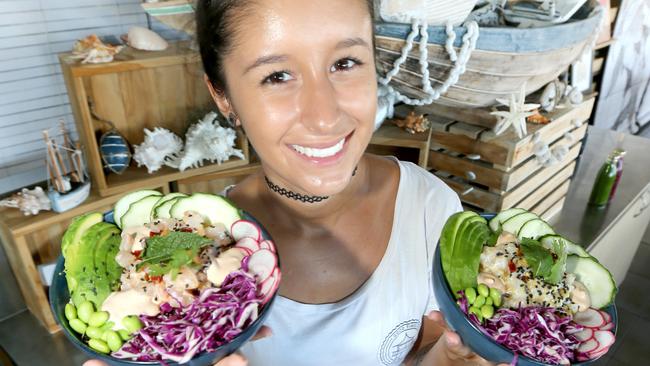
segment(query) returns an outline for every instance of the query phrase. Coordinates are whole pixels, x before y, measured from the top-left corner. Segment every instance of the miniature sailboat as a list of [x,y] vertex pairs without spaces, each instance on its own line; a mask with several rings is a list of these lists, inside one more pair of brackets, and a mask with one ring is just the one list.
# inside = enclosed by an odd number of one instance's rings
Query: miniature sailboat
[[43,131],[44,138],[46,143],[47,151],[46,164],[48,172],[48,196],[51,202],[53,210],[57,212],[63,212],[75,207],[85,201],[89,195],[90,191],[90,180],[86,173],[82,155],[79,143],[73,143],[62,120],[60,126],[63,141],[62,145],[57,144],[55,140],[50,138],[47,131]]

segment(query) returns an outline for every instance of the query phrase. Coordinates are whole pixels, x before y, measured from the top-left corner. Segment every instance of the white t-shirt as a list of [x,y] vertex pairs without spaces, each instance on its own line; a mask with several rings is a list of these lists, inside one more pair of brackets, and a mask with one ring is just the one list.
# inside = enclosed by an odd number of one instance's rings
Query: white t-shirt
[[246,344],[240,351],[248,358],[250,366],[293,366],[301,365],[320,366],[347,365],[364,366],[400,365],[418,337],[423,315],[438,308],[433,294],[431,276],[434,249],[437,244],[442,227],[450,215],[462,209],[458,196],[446,185],[432,174],[409,162],[399,162],[400,176],[390,240],[385,253],[374,273],[358,290],[340,302],[327,304],[303,304],[281,296],[277,297],[266,322],[272,329],[273,336]]

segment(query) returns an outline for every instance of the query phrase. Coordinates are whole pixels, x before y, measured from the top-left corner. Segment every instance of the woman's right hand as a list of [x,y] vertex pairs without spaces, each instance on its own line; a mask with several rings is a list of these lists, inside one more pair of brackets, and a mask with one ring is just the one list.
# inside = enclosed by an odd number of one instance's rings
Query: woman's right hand
[[[248,364],[247,360],[242,355],[238,354],[233,354],[228,356],[227,356],[216,363],[214,366],[247,366]],[[266,326],[262,326],[251,340],[252,341],[271,336],[272,332],[270,328]],[[99,360],[89,360],[84,363],[83,366],[108,366],[107,364]]]

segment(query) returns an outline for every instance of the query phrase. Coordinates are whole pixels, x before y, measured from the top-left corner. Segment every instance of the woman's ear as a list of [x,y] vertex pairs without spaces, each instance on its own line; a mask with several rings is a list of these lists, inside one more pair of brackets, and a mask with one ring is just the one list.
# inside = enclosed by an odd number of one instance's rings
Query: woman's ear
[[233,111],[232,107],[225,94],[223,91],[215,89],[215,88],[207,75],[208,74],[204,74],[204,81],[207,87],[212,98],[223,116],[228,117]]

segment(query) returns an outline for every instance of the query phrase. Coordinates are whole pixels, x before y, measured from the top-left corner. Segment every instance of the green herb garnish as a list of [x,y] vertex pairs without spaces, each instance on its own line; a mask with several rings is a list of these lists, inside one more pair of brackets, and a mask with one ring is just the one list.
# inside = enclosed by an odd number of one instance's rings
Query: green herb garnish
[[556,284],[561,280],[565,272],[566,266],[567,253],[565,244],[559,241],[554,241],[552,252],[541,245],[538,241],[530,239],[522,239],[520,245],[522,251],[527,262],[533,273],[537,277],[542,277],[547,283]]
[[171,272],[174,277],[179,271],[182,266],[191,265],[194,259],[198,254],[200,249],[212,243],[213,241],[194,233],[182,232],[171,232],[167,235],[163,236],[155,236],[147,239],[145,252],[142,257],[142,261],[139,265],[138,269],[145,265],[148,267],[148,274],[155,276],[160,276]]

